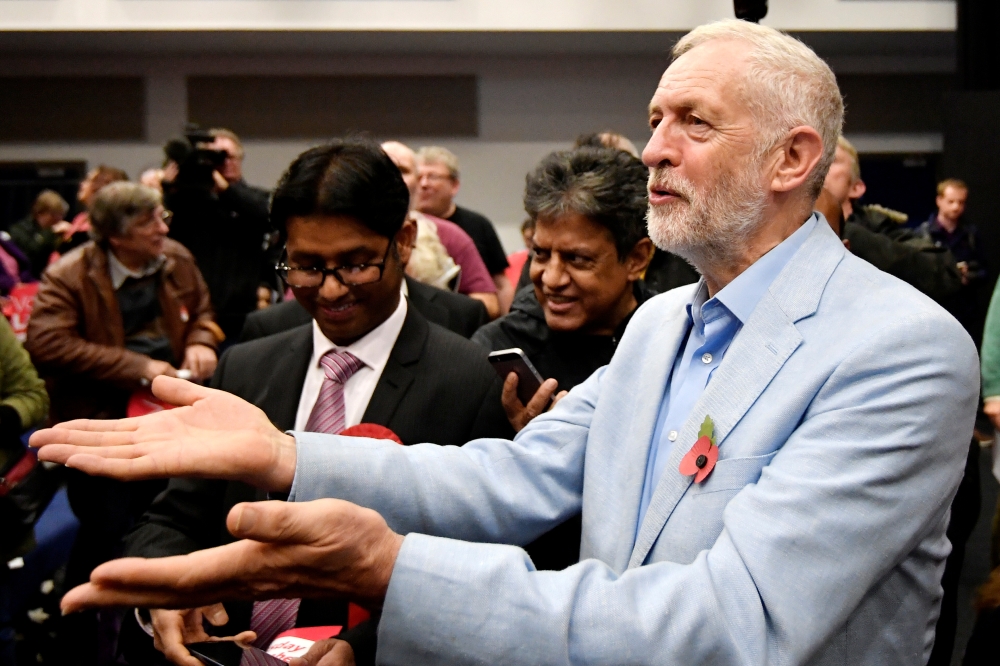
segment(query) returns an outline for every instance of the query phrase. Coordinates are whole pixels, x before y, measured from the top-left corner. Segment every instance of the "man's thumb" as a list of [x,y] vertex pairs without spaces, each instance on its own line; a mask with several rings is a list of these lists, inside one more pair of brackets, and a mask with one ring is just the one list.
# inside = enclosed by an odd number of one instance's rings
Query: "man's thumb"
[[240,539],[249,539],[262,542],[302,543],[311,539],[311,533],[307,521],[300,521],[301,505],[280,501],[262,501],[264,502],[241,503],[234,506],[227,517],[227,527],[233,536]]
[[151,385],[151,391],[158,398],[176,406],[188,406],[194,404],[197,400],[209,397],[213,390],[192,382],[163,375],[154,378]]

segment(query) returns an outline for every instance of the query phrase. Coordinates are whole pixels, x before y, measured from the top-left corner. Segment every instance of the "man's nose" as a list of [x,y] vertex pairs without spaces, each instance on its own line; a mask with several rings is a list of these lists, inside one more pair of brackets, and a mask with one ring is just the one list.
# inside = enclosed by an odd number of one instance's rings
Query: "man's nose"
[[563,263],[554,257],[548,261],[542,274],[542,281],[545,287],[554,288],[562,287],[569,283],[569,276]]
[[652,168],[671,166],[677,166],[680,157],[678,145],[671,125],[664,121],[654,131],[642,152],[642,161],[647,167]]
[[319,295],[326,300],[332,301],[338,299],[348,292],[348,288],[344,285],[332,274],[327,274],[324,277],[319,290]]

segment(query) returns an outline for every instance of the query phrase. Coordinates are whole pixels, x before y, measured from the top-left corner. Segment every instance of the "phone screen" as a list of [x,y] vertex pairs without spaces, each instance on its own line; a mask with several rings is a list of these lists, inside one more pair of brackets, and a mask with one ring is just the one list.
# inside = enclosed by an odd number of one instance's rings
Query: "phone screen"
[[513,371],[518,377],[517,396],[524,406],[530,401],[540,387],[543,380],[540,374],[534,368],[520,349],[515,348],[491,353],[489,359],[498,375],[504,380]]
[[186,646],[190,653],[201,661],[207,666],[287,666],[286,662],[270,655],[263,651],[253,647],[244,647],[232,641],[220,641],[216,642],[204,642],[190,644]]

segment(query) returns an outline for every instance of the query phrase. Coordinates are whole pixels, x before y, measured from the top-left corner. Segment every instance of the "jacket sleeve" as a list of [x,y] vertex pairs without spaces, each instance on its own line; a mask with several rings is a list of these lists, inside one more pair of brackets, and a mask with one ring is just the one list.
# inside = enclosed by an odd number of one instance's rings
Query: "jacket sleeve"
[[984,329],[981,351],[982,396],[986,399],[1000,397],[1000,282],[998,282],[991,299]]
[[29,323],[25,346],[36,366],[48,368],[56,372],[85,375],[96,380],[108,382],[129,390],[137,389],[149,358],[121,347],[92,343],[82,337],[79,330],[80,306],[77,302],[74,289],[48,270],[43,278]]
[[41,423],[46,417],[49,406],[49,399],[44,383],[39,377],[27,353],[19,342],[5,317],[0,317],[0,361],[3,365],[2,372],[2,386],[0,386],[0,404],[10,406],[18,413],[22,429],[28,429]]
[[297,467],[290,500],[305,501],[326,497],[345,499],[379,511],[393,529],[404,534],[413,532],[479,541],[526,544],[580,511],[583,476],[583,462],[587,436],[604,369],[600,370],[562,399],[553,410],[533,419],[513,440],[478,439],[459,447],[419,444],[403,447],[379,440],[297,432]]

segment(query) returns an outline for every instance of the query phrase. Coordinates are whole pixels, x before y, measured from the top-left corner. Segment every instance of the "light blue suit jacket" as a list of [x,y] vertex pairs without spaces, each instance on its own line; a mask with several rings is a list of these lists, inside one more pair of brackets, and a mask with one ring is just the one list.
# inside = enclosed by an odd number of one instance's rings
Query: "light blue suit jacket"
[[[975,347],[959,324],[926,296],[847,253],[825,223],[819,225],[773,283],[735,339],[681,432],[641,526],[636,524],[652,433],[672,363],[682,341],[684,311],[694,287],[678,289],[650,300],[635,314],[612,362],[570,393],[553,411],[536,419],[512,441],[479,440],[462,447],[416,446],[298,433],[298,465],[291,499],[343,498],[380,511],[394,530],[407,534],[391,578],[379,634],[380,664],[923,664],[929,654],[941,596],[940,578],[950,545],[945,536],[949,506],[962,475],[978,397],[978,368]],[[583,508],[582,562],[562,572],[537,572],[521,548],[496,544],[525,544]],[[707,480],[697,485],[677,470],[707,413],[714,419],[721,458]]]

